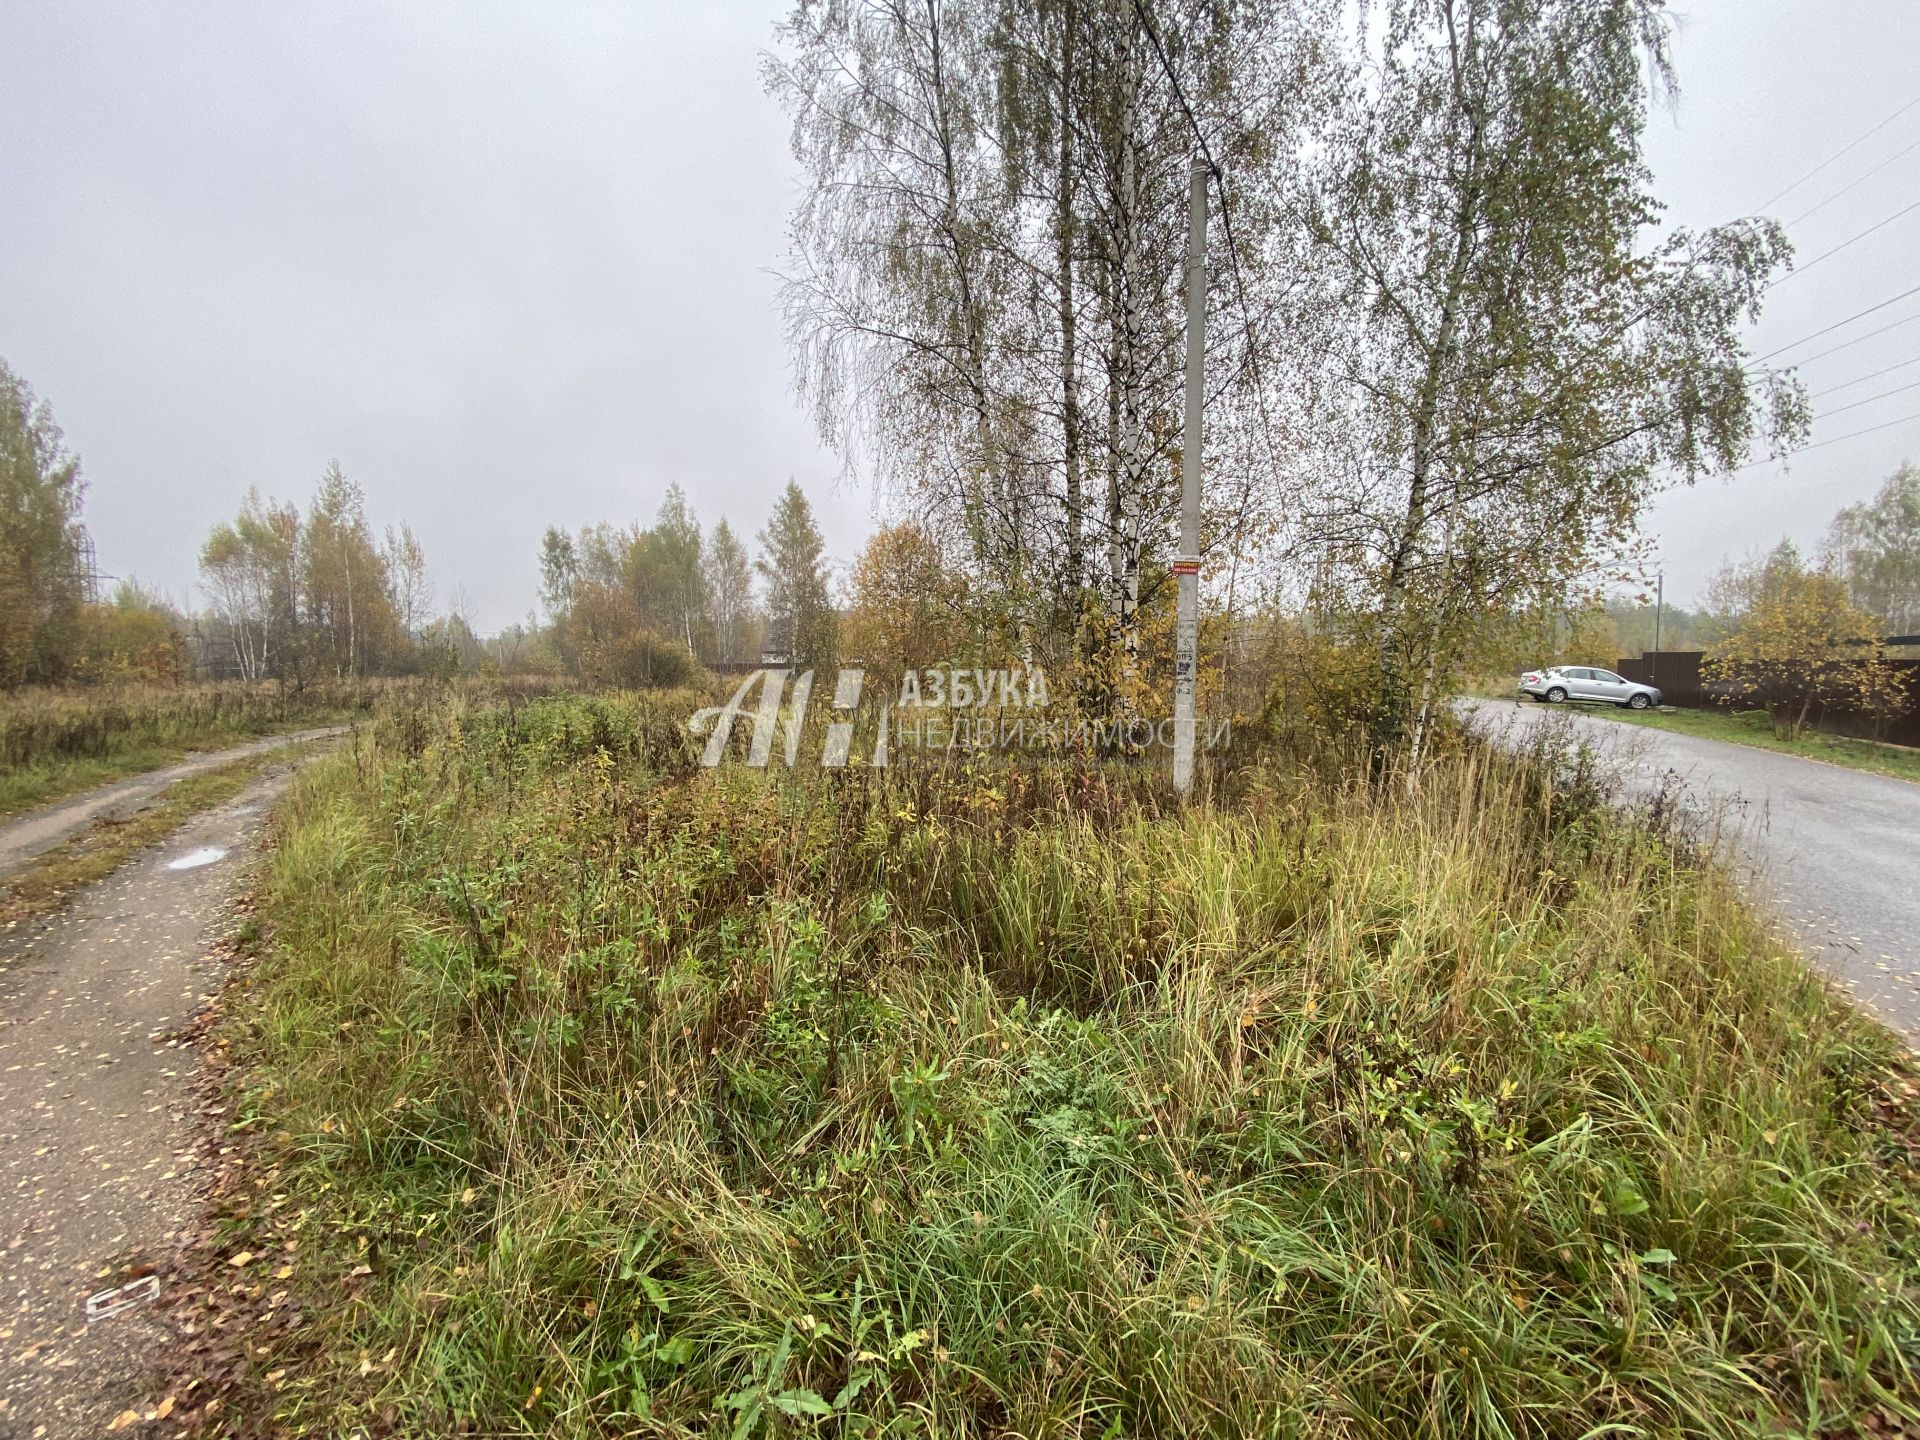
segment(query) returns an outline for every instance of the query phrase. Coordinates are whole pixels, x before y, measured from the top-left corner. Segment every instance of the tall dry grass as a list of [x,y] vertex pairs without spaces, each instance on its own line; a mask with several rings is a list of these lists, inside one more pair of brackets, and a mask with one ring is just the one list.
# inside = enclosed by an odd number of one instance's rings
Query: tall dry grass
[[[6,814],[113,777],[154,767],[187,751],[208,749],[282,731],[368,719],[382,706],[410,707],[429,703],[443,683],[420,678],[371,678],[314,681],[295,689],[274,683],[215,682],[177,685],[140,684],[59,688],[31,687],[0,694],[0,814]],[[478,697],[495,698],[507,693],[545,693],[554,687],[546,681],[530,686],[507,680],[464,682]]]
[[1920,1269],[1910,1085],[1891,1042],[1833,999],[1742,903],[1725,872],[1663,814],[1624,814],[1580,756],[1448,752],[1415,791],[1269,767],[1233,776],[1217,804],[1182,813],[1140,775],[1083,767],[777,775],[695,770],[679,725],[695,699],[566,701],[392,716],[299,784],[264,885],[265,954],[227,1032],[248,1064],[240,1106],[303,1206],[295,1283],[309,1314],[267,1399],[283,1431],[579,1435],[724,1433],[1139,1436],[1828,1435],[1916,1418]]

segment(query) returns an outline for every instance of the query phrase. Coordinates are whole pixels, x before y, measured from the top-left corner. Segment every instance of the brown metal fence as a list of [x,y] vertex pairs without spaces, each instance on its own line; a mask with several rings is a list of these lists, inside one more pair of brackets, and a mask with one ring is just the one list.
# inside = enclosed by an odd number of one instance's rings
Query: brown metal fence
[[[1711,708],[1730,705],[1736,708],[1756,708],[1751,701],[1742,701],[1703,680],[1701,670],[1704,653],[1697,651],[1649,652],[1638,658],[1622,658],[1615,667],[1624,678],[1660,688],[1664,703],[1684,708]],[[1899,646],[1890,662],[1907,676],[1907,704],[1904,712],[1892,719],[1877,722],[1840,705],[1816,701],[1810,714],[1815,727],[1828,732],[1887,740],[1899,744],[1920,746],[1920,647]]]

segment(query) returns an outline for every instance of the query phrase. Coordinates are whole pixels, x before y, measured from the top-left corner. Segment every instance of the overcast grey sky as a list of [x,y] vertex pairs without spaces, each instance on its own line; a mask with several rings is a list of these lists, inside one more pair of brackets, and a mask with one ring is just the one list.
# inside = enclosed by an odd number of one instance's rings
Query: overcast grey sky
[[[781,5],[323,3],[151,5],[13,0],[0,53],[0,353],[50,400],[84,466],[102,567],[192,600],[197,545],[251,486],[304,502],[330,457],[365,486],[376,525],[407,519],[425,544],[442,601],[463,587],[482,629],[515,620],[535,603],[537,536],[546,525],[647,518],[678,479],[703,517],[755,532],[790,474],[813,493],[834,556],[850,558],[871,520],[866,496],[832,484],[838,468],[792,400],[773,277],[796,184],[782,117],[756,75]],[[1676,222],[1700,225],[1748,212],[1920,92],[1920,25],[1914,0],[1701,0],[1685,9],[1678,45],[1681,105],[1649,138],[1657,185]],[[1652,515],[1674,599],[1690,599],[1714,566],[1791,534],[1813,541],[1837,506],[1868,494],[1903,457],[1920,457],[1918,421],[1664,499]],[[1757,337],[1764,352],[1920,282],[1920,210],[1780,287]],[[1804,261],[1920,198],[1920,148],[1793,228]],[[1793,218],[1920,137],[1919,106],[1773,207]],[[1807,366],[1815,390],[1920,355],[1920,321]],[[1820,422],[1816,441],[1920,411],[1915,390]],[[1920,377],[1919,365],[1815,403],[1819,411]],[[1920,311],[1919,296],[1783,360]]]
[[[1920,95],[1920,5],[1910,0],[1699,0],[1678,7],[1679,108],[1652,125],[1647,145],[1656,185],[1674,223],[1699,227],[1754,210]],[[1834,445],[1820,442],[1920,413],[1920,389],[1833,414],[1838,408],[1920,380],[1920,364],[1814,400],[1813,449],[1786,464],[1755,465],[1733,478],[1670,493],[1655,506],[1645,527],[1660,543],[1671,598],[1689,602],[1719,564],[1769,548],[1784,534],[1814,545],[1836,509],[1870,495],[1904,459],[1920,460],[1920,418]],[[1788,223],[1845,189],[1846,193],[1788,229],[1801,267],[1920,199],[1920,148],[1893,159],[1920,139],[1919,104],[1766,211]],[[1752,348],[1760,356],[1920,284],[1920,210],[1914,210],[1771,291]],[[1920,355],[1920,318],[1799,368],[1811,391],[1837,386]],[[1919,295],[1776,357],[1786,365],[1920,313]]]
[[850,555],[867,525],[864,500],[828,486],[837,468],[793,403],[773,280],[794,188],[784,122],[756,74],[776,13],[773,5],[320,3],[150,4],[11,4],[0,59],[0,352],[52,402],[91,483],[87,511],[104,568],[188,592],[201,539],[252,485],[305,502],[330,457],[365,487],[376,525],[405,518],[421,536],[442,600],[464,585],[483,629],[514,620],[536,602],[538,537],[545,525],[650,518],[670,481],[681,481],[706,522],[724,515],[750,537],[790,474],[812,492],[834,554]]

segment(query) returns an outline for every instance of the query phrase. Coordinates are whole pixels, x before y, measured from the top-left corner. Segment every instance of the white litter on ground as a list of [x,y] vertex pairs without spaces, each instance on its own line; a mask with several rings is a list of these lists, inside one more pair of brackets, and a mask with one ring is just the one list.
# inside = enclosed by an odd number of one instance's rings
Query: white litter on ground
[[202,847],[191,851],[169,862],[167,868],[176,871],[197,868],[214,863],[224,858],[228,852],[223,848],[215,847]]

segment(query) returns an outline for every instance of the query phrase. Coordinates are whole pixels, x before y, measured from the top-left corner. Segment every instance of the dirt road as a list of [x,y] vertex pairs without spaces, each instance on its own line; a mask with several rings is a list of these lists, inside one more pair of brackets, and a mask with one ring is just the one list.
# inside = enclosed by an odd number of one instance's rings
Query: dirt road
[[76,835],[100,817],[124,815],[137,810],[180,780],[286,746],[343,733],[345,727],[327,727],[271,736],[234,747],[194,755],[171,765],[91,790],[0,824],[0,879],[7,878],[42,853]]
[[162,844],[77,896],[69,907],[0,944],[0,1315],[0,1440],[56,1440],[101,1434],[135,1400],[162,1329],[143,1304],[89,1324],[86,1298],[165,1258],[195,1213],[190,1088],[197,1055],[173,1038],[213,993],[221,978],[210,954],[265,813],[291,769],[277,765],[232,802],[194,818]]

